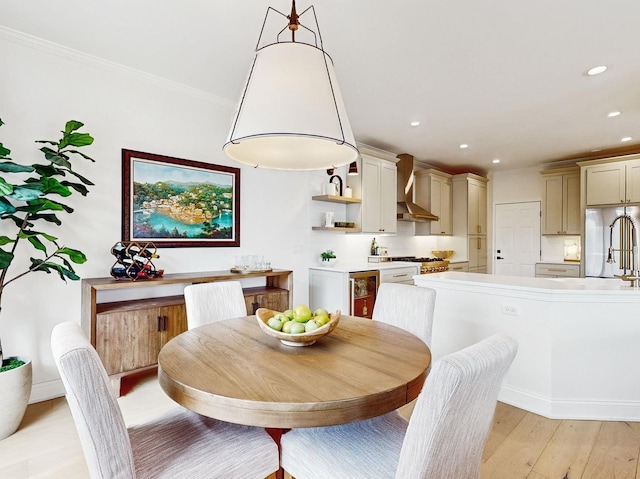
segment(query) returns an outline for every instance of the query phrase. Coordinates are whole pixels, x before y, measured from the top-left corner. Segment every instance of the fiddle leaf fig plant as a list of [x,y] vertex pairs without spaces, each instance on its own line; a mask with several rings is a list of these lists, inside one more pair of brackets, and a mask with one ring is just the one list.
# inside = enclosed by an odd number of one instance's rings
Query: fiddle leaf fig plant
[[[57,237],[45,231],[46,227],[60,226],[62,222],[58,216],[62,213],[73,213],[73,209],[60,201],[75,192],[85,196],[93,183],[72,169],[71,158],[81,157],[92,162],[96,161],[76,149],[93,144],[91,135],[77,131],[85,125],[77,120],[67,121],[59,141],[39,140],[35,142],[45,145],[40,148],[47,163],[26,165],[15,163],[9,156],[11,151],[0,142],[0,312],[5,288],[13,282],[34,272],[56,273],[62,281],[79,279],[71,264],[83,264],[87,257],[80,251],[61,244]],[[21,263],[16,251],[18,244],[28,244],[34,256]],[[0,341],[0,367],[3,362],[2,345]],[[0,118],[0,127],[4,124]]]

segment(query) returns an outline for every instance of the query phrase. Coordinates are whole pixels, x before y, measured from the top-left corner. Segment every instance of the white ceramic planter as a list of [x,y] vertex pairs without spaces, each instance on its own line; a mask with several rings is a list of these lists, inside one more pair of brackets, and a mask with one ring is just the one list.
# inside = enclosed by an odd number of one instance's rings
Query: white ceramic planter
[[31,392],[32,384],[32,364],[29,358],[21,357],[17,358],[25,362],[24,365],[14,369],[0,373],[0,440],[12,435],[18,428],[24,416],[27,407]]
[[321,258],[320,265],[322,266],[329,267],[333,267],[337,261],[337,258],[331,258],[327,260],[322,260]]

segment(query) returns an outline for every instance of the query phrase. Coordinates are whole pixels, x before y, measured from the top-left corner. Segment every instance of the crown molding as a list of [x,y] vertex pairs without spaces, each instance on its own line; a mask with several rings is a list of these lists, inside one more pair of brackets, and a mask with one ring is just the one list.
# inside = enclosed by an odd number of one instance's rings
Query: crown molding
[[5,27],[0,25],[0,39],[21,45],[48,54],[93,67],[129,76],[138,80],[150,83],[163,88],[198,98],[203,101],[220,105],[231,109],[236,105],[228,100],[198,89],[190,87],[180,83],[108,60],[66,47],[56,43]]

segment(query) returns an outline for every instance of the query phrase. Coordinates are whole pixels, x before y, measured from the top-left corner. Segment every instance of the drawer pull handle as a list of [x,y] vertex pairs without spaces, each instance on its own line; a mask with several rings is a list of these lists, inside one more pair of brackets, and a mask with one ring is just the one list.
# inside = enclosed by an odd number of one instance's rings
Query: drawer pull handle
[[408,276],[408,273],[403,273],[405,274],[394,274],[393,277],[396,278],[404,277]]

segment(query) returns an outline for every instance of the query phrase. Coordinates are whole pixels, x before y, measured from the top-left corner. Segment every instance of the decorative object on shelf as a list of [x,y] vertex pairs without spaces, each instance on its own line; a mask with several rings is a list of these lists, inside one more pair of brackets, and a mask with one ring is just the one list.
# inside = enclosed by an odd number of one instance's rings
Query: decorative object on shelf
[[[287,170],[313,170],[345,165],[358,158],[358,152],[337,82],[332,60],[324,49],[315,11],[312,5],[298,16],[293,0],[290,16],[268,7],[256,47],[255,57],[228,136],[223,149],[228,156],[237,161],[256,167]],[[274,12],[289,20],[286,28],[268,22],[269,12]],[[300,23],[299,19],[309,11],[313,14],[314,30]],[[266,27],[275,35],[274,39],[261,40]],[[291,33],[290,40],[280,38],[288,28]],[[302,34],[302,41],[297,41],[296,33]]]
[[205,246],[226,247],[240,246],[240,169],[236,168],[122,149],[122,193],[123,197],[122,234],[123,241],[153,241],[161,247],[201,247]]
[[323,188],[326,195],[330,197],[337,197],[338,195],[338,188],[336,184],[332,183],[325,183],[327,184],[323,184]]
[[325,227],[331,227],[331,228],[335,226],[334,217],[334,212],[326,212],[324,213]]
[[241,273],[245,274],[259,272],[267,272],[272,271],[271,263],[264,258],[264,256],[258,255],[236,255],[235,266],[230,271],[234,273]]
[[344,190],[344,197],[348,198],[352,198],[353,196],[353,191],[351,187],[350,186],[346,186]]
[[453,250],[432,250],[432,253],[435,258],[437,258],[445,260],[450,258],[454,255],[455,251]]
[[[36,142],[44,145],[40,148],[47,162],[43,164],[22,165],[14,162],[10,157],[11,150],[0,143],[0,173],[1,219],[5,223],[0,243],[0,297],[8,297],[4,287],[34,272],[56,273],[63,281],[80,279],[71,264],[83,264],[87,258],[81,251],[65,246],[52,234],[44,232],[45,226],[61,225],[59,213],[65,211],[70,214],[75,210],[60,201],[76,192],[86,196],[93,183],[72,169],[71,161],[75,154],[93,162],[92,158],[77,150],[93,143],[91,135],[77,131],[84,125],[80,121],[71,120],[66,123],[60,141],[41,140]],[[0,373],[0,440],[13,434],[18,428],[26,410],[32,387],[32,364],[29,358],[21,356],[4,360],[0,341],[0,368],[12,362],[12,367]],[[23,309],[29,307],[28,302],[48,302],[49,298],[42,289],[35,288],[24,294]],[[21,269],[13,276],[7,276],[11,265]],[[31,247],[35,248],[30,254],[25,251]],[[13,178],[12,173],[19,173]]]
[[336,221],[335,223],[334,221],[334,227],[347,228],[355,228],[355,222],[340,222]]
[[[282,344],[289,346],[309,346],[315,343],[319,339],[329,334],[335,329],[339,322],[341,314],[339,310],[334,313],[329,314],[329,321],[316,329],[309,331],[296,334],[287,333],[274,329],[269,326],[269,320],[276,316],[285,314],[266,308],[259,308],[256,312],[256,318],[261,330],[268,335],[280,340]],[[284,329],[284,321],[298,322],[287,317],[279,320],[281,324],[280,327]]]
[[164,270],[158,270],[150,259],[159,258],[155,244],[150,242],[145,243],[131,242],[116,242],[111,249],[111,254],[115,256],[116,262],[111,266],[110,275],[116,279],[126,279],[133,280],[160,277],[164,274]]
[[[333,187],[337,192],[337,196],[338,196],[342,197],[343,191],[343,186],[341,177],[338,175],[332,175],[329,180],[329,184],[337,185],[337,188]],[[335,181],[333,180],[337,180],[337,184]]]

